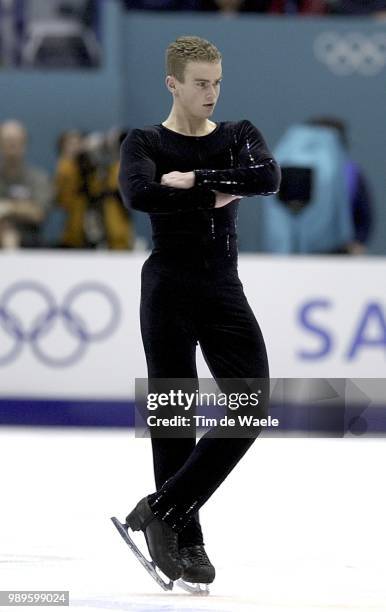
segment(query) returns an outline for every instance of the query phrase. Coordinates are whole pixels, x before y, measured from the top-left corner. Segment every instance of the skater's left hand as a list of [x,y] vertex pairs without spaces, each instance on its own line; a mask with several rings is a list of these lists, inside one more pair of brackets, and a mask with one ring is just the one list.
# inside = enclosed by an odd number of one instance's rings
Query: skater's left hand
[[193,171],[185,172],[174,171],[169,173],[162,175],[161,180],[161,185],[165,185],[171,187],[184,189],[188,189],[194,186],[195,180],[195,175]]

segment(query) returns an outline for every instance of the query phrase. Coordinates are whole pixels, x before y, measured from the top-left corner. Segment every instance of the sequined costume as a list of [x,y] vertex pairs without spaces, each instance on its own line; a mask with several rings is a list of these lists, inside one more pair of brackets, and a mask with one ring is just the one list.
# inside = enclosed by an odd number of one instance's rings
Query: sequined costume
[[[216,197],[214,190],[244,196],[273,194],[279,189],[280,170],[258,129],[248,119],[237,122],[219,122],[213,132],[204,136],[188,136],[173,131],[160,124],[132,130],[122,145],[121,155],[120,186],[124,201],[134,209],[149,213],[152,226],[154,248],[142,268],[140,320],[149,378],[180,378],[195,379],[197,375],[195,353],[198,342],[213,378],[265,378],[269,377],[267,355],[262,334],[244,293],[237,269],[237,215],[239,199],[221,208],[214,208]],[[157,491],[148,498],[153,511],[179,533],[180,543],[184,545],[202,543],[202,535],[197,512],[226,477],[254,441],[250,438],[210,438],[204,436],[197,442],[191,438],[167,439],[152,437],[153,459]],[[195,170],[195,185],[189,189],[179,189],[159,184],[162,175],[175,170],[183,172]]]

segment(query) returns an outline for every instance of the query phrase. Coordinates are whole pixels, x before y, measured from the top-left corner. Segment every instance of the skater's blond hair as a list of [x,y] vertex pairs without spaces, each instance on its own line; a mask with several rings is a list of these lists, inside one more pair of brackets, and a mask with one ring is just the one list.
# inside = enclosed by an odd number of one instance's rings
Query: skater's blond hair
[[221,61],[222,56],[218,49],[210,42],[205,39],[195,36],[183,36],[178,38],[174,42],[170,43],[166,50],[166,74],[174,77],[183,84],[184,82],[186,65],[190,61],[215,63]]

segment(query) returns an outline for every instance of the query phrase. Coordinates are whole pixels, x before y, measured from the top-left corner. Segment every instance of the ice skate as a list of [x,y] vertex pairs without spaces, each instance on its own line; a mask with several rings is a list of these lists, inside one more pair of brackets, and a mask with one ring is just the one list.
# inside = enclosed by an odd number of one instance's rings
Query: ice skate
[[[178,547],[178,536],[166,522],[158,518],[152,511],[146,497],[139,502],[131,513],[126,518],[125,526],[114,517],[111,519],[121,535],[142,564],[162,588],[170,591],[173,587],[173,581],[181,577],[183,569],[179,556]],[[129,528],[134,531],[142,530],[144,534],[149,552],[151,557],[151,561],[147,560],[130,537],[128,531]],[[170,579],[169,583],[165,582],[157,571],[157,567]]]
[[173,586],[173,582],[171,580],[168,584],[157,571],[157,566],[152,560],[148,560],[142,553],[131,538],[128,532],[128,524],[123,524],[115,517],[111,517],[111,519],[118,531],[131,550],[140,562],[157,583],[165,590],[172,590]]
[[215,575],[215,569],[208,557],[203,545],[190,545],[192,546],[180,547],[179,552],[183,568],[183,572],[181,577],[176,584],[185,590],[191,593],[195,593],[205,595],[209,595],[209,589],[208,585],[214,581]]
[[179,552],[183,568],[182,579],[188,582],[201,583],[208,584],[213,582],[215,577],[215,569],[210,561],[203,545],[199,544],[180,548]]
[[174,583],[176,585],[185,591],[193,595],[208,596],[210,593],[208,585],[209,584],[193,583],[186,582],[181,578]]

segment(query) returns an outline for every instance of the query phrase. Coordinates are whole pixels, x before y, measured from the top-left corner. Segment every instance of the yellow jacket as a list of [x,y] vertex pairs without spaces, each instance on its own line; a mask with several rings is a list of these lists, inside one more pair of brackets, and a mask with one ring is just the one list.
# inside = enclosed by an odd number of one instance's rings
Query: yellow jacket
[[[104,181],[95,172],[90,175],[87,187],[92,197],[101,198],[107,243],[110,249],[122,250],[133,249],[134,243],[134,236],[133,225],[128,213],[124,208],[118,192],[119,160],[111,165]],[[74,248],[81,248],[85,247],[84,224],[84,217],[88,204],[87,194],[82,193],[82,179],[78,165],[76,161],[68,158],[63,158],[58,161],[55,178],[56,196],[57,203],[67,211],[68,215],[61,242],[63,246]]]

